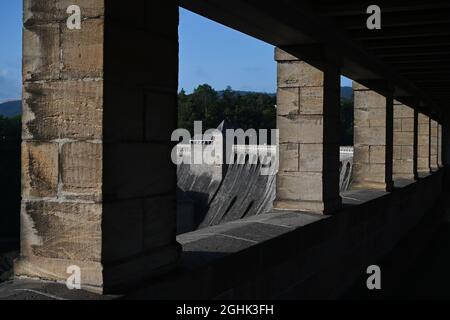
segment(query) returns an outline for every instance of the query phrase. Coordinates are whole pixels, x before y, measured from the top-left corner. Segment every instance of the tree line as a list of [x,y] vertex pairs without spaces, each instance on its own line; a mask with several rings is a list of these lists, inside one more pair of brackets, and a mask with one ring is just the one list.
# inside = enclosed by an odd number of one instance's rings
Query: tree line
[[[234,124],[239,128],[246,130],[251,129],[276,129],[276,94],[234,91],[231,87],[227,87],[225,91],[217,91],[207,84],[198,86],[191,94],[188,94],[182,89],[178,96],[179,103],[178,112],[178,127],[189,130],[193,134],[194,121],[203,121],[203,129],[215,128],[224,120]],[[353,145],[353,98],[341,98],[341,130],[340,135],[341,145]]]

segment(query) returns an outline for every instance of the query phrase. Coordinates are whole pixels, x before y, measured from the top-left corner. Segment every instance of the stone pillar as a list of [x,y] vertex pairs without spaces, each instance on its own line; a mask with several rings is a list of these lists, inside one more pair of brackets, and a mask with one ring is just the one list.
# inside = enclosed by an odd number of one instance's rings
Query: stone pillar
[[391,94],[387,94],[386,97],[353,81],[355,99],[354,120],[354,168],[352,188],[357,189],[373,188],[390,191],[393,185],[392,175],[393,153],[393,99]]
[[443,139],[442,137],[443,133],[442,126],[439,122],[438,127],[438,144],[437,148],[438,156],[438,167],[441,168],[443,167],[443,148],[442,143]]
[[276,49],[276,59],[278,63],[277,123],[280,134],[279,148],[280,158],[280,166],[277,181],[277,196],[274,206],[279,209],[328,213],[333,211],[341,206],[341,199],[339,195],[339,120],[340,98],[340,75],[339,68],[330,64],[320,70],[279,49]]
[[415,145],[414,132],[415,114],[414,109],[402,104],[398,101],[394,101],[394,121],[393,152],[393,179],[415,179],[415,163],[414,151]]
[[23,101],[23,200],[21,218],[21,257],[15,267],[15,275],[50,280],[66,281],[69,266],[80,267],[82,288],[99,292],[115,292],[172,268],[178,259],[180,247],[176,242],[176,169],[171,160],[171,131],[176,128],[178,65],[178,1],[143,1],[128,3],[98,0],[81,2],[81,29],[69,30],[66,24],[67,9],[72,2],[63,0],[49,1],[26,0],[24,4]]
[[438,162],[438,123],[434,120],[431,119],[430,122],[430,169],[433,171],[437,171],[439,167]]
[[418,167],[418,174],[430,174],[430,122],[429,117],[425,115],[420,113],[418,117],[418,153],[417,157]]

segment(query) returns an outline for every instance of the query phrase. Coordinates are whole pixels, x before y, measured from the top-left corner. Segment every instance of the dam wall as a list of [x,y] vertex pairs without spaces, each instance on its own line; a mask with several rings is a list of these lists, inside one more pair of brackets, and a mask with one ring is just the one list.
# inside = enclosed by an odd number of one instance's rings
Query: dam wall
[[[235,160],[233,164],[180,164],[177,171],[178,179],[178,188],[177,201],[178,207],[177,222],[178,234],[192,231],[266,213],[273,209],[272,205],[276,195],[276,170],[267,175],[266,171],[276,160],[276,146],[254,146],[234,145],[233,150]],[[353,165],[353,147],[341,147],[340,186],[341,191],[346,191],[350,187]],[[178,153],[181,158],[193,149],[188,145],[178,145]],[[269,159],[255,159],[259,151],[263,151]]]

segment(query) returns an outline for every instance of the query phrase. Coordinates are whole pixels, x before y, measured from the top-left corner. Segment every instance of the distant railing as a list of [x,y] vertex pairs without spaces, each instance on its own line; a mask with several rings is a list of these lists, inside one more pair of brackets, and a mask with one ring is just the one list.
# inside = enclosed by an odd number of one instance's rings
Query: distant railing
[[[232,154],[235,155],[245,156],[247,155],[254,156],[258,155],[271,156],[276,155],[277,151],[277,145],[233,145],[232,150]],[[213,144],[215,142],[212,140],[191,140],[191,144],[177,144],[177,156],[181,158],[190,156],[194,147],[197,146],[208,146]],[[353,156],[354,148],[350,146],[344,146],[340,148],[341,158],[345,157],[347,159]]]

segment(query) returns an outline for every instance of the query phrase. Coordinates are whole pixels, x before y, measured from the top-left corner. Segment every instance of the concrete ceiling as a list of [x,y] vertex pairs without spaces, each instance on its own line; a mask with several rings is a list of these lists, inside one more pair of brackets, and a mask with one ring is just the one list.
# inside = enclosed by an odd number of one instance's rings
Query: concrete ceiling
[[[247,0],[181,0],[181,5],[187,9],[276,46],[280,47],[319,67],[322,59],[335,61],[341,65],[343,75],[367,85],[373,89],[382,92],[387,88],[393,88],[397,99],[435,118],[442,118],[450,106],[450,0],[390,0],[365,1],[357,0],[287,0],[269,1]],[[380,5],[382,12],[382,30],[368,30],[365,22],[369,16],[366,12],[368,6],[374,4]]]

